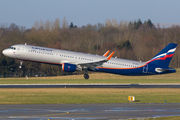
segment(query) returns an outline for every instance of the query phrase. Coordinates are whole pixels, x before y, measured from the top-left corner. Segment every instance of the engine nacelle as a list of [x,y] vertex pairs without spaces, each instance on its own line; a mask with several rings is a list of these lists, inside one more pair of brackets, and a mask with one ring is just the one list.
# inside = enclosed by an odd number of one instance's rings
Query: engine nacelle
[[75,72],[76,70],[76,65],[67,63],[63,63],[62,66],[62,70],[66,72]]

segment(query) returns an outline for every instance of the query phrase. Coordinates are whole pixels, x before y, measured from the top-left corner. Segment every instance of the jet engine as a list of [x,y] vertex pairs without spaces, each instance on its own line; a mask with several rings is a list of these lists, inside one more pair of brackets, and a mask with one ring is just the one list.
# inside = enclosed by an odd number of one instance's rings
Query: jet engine
[[66,72],[75,72],[76,70],[76,65],[67,63],[63,63],[62,66],[62,70]]

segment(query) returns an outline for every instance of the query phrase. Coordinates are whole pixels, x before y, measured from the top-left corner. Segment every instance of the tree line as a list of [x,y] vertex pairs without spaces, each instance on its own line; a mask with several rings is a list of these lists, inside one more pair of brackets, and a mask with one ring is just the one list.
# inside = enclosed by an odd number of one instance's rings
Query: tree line
[[[115,51],[114,57],[133,60],[143,61],[147,61],[153,57],[168,44],[172,42],[179,44],[180,42],[180,26],[162,27],[155,27],[152,23],[150,19],[143,22],[139,19],[135,21],[127,22],[129,21],[122,21],[118,23],[115,19],[109,19],[104,23],[98,23],[94,25],[88,24],[84,26],[79,27],[73,24],[73,21],[69,24],[64,17],[62,21],[58,18],[54,21],[45,21],[40,20],[35,22],[32,28],[28,29],[23,26],[19,26],[13,23],[9,27],[5,24],[1,24],[0,33],[0,50],[7,48],[15,44],[22,44],[26,43],[32,45],[54,48],[73,51],[95,54],[102,55],[108,50]],[[0,58],[0,73],[1,77],[6,76],[26,76],[24,75],[33,76],[49,76],[69,74],[69,73],[62,72],[61,67],[52,65],[37,63],[27,62],[23,62],[23,68],[19,69],[20,60],[16,60],[3,56],[1,51]],[[180,53],[178,46],[170,64],[170,67],[176,68],[180,68]]]

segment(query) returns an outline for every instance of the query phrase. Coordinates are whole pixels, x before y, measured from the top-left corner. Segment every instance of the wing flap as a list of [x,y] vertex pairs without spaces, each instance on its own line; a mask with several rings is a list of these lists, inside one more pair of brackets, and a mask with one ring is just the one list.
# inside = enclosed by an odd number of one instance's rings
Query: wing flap
[[92,70],[94,70],[98,67],[96,66],[102,66],[103,64],[104,63],[110,60],[115,52],[113,52],[105,59],[101,60],[87,63],[88,62],[82,63],[77,63],[77,64],[82,66],[83,69],[87,69],[88,68]]

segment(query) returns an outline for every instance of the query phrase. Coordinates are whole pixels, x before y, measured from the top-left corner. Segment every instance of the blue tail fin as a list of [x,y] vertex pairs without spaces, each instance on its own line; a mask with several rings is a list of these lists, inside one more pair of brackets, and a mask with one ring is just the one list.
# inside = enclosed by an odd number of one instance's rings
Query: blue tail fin
[[148,63],[146,64],[151,63],[162,66],[167,67],[169,66],[170,62],[175,51],[177,46],[177,44],[173,43],[171,43],[169,44],[155,56],[150,60],[146,62]]

